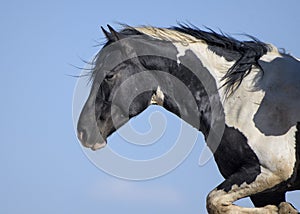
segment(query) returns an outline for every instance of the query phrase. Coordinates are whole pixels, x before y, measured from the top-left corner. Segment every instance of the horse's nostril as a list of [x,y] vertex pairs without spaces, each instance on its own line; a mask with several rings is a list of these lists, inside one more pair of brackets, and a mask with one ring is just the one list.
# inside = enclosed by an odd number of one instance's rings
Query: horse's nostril
[[78,130],[78,131],[77,135],[79,140],[83,143],[86,143],[87,137],[86,131],[84,130]]

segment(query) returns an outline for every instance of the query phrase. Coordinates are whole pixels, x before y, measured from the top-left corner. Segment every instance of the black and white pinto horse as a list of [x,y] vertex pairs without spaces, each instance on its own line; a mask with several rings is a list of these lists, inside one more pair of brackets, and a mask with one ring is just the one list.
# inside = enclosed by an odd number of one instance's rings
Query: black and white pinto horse
[[[170,28],[140,27],[125,26],[119,33],[109,26],[110,33],[102,28],[107,38],[107,42],[94,60],[94,67],[91,73],[92,88],[78,120],[78,137],[84,146],[95,150],[106,146],[106,138],[131,118],[139,114],[151,104],[157,104],[172,112],[202,132],[214,156],[219,169],[225,180],[207,195],[207,209],[209,213],[298,213],[292,205],[286,202],[285,192],[300,190],[300,60],[252,37],[247,41],[239,41],[229,36],[211,31],[203,31],[197,28],[184,25]],[[255,208],[241,207],[233,204],[236,200],[250,196]],[[170,76],[182,82],[188,89],[192,97],[181,93]],[[217,129],[217,124],[223,124],[223,128]],[[208,142],[210,135],[215,136]],[[126,82],[126,88],[121,86]],[[139,92],[146,85],[146,89]]]

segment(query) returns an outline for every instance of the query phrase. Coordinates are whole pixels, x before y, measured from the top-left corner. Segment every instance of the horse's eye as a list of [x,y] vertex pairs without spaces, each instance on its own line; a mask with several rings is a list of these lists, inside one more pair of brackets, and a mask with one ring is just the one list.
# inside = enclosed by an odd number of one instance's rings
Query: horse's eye
[[112,80],[113,79],[115,75],[113,74],[108,74],[106,77],[107,80]]

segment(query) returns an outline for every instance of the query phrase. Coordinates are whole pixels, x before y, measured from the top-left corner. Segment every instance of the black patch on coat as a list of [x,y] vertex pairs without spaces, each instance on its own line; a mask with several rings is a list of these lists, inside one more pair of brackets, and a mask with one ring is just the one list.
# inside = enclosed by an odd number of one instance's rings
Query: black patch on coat
[[226,126],[222,139],[219,146],[214,155],[216,162],[221,173],[226,180],[216,188],[219,190],[223,190],[227,192],[231,190],[232,186],[236,184],[239,186],[245,182],[248,184],[252,183],[261,172],[258,158],[254,152],[247,143],[247,138],[238,130],[232,127]]

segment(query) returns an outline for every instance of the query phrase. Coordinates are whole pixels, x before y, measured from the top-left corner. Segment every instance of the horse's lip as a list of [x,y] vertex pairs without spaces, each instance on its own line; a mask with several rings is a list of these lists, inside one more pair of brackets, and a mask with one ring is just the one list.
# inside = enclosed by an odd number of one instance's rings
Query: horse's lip
[[106,146],[107,142],[106,144],[106,141],[102,143],[96,143],[90,148],[94,151],[98,150]]

